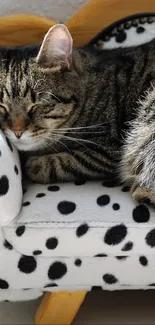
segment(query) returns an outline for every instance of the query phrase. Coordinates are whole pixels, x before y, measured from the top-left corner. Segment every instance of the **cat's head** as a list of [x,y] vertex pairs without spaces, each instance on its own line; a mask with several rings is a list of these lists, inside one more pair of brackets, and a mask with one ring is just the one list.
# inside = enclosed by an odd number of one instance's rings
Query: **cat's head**
[[40,48],[38,47],[33,47],[10,49],[0,49],[0,126],[12,143],[20,150],[24,151],[41,149],[49,146],[49,143],[59,138],[74,117],[82,99],[83,89],[80,79],[81,65],[80,60],[78,56],[74,57],[72,50],[72,38],[67,28],[63,24],[58,24],[51,28],[46,35]]

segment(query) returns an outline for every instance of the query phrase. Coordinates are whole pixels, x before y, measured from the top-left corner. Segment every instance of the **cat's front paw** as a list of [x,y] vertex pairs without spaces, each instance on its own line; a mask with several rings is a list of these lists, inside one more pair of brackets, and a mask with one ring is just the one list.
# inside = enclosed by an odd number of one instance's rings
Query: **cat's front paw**
[[46,155],[45,157],[43,156],[38,157],[36,156],[32,156],[34,157],[29,157],[26,163],[25,167],[25,171],[29,179],[35,182],[39,183],[46,184],[50,182],[50,172],[49,163],[46,158]]
[[155,206],[155,192],[150,189],[145,188],[138,186],[133,185],[131,188],[131,191],[132,197],[135,203],[136,202],[141,203],[145,203],[153,206],[154,208]]

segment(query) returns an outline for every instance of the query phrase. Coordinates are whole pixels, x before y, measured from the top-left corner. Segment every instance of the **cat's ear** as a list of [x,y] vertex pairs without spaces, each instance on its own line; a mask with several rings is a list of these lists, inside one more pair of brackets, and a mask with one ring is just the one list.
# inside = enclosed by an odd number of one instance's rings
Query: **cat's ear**
[[62,68],[60,67],[70,68],[72,61],[72,49],[73,41],[70,33],[68,29],[65,25],[61,24],[57,24],[51,28],[45,36],[38,54],[36,60],[38,64],[45,68]]

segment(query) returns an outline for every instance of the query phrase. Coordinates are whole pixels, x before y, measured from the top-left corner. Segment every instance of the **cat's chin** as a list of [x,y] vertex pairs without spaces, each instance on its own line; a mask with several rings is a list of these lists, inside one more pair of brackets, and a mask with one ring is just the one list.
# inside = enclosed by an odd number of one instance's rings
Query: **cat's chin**
[[40,149],[41,149],[41,143],[37,142],[31,143],[25,143],[25,142],[23,143],[19,141],[18,142],[16,141],[11,142],[13,143],[16,148],[20,151],[36,151]]
[[28,131],[24,132],[24,134],[20,137],[22,138],[17,139],[17,138],[13,132],[9,130],[10,131],[5,132],[6,135],[12,144],[20,151],[36,151],[41,149],[42,145],[41,141],[39,141],[32,139],[31,135]]

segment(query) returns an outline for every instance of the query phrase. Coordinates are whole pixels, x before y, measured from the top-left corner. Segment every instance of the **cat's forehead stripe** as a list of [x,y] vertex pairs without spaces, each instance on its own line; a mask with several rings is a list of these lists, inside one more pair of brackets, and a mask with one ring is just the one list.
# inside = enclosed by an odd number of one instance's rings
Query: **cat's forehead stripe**
[[18,96],[19,96],[20,92],[21,82],[22,82],[20,70],[21,70],[21,66],[20,62],[15,62],[17,61],[13,60],[11,65],[10,66],[10,75],[11,83],[12,97],[14,98]]
[[[28,88],[26,91],[27,85],[27,81],[30,76],[29,62],[31,59],[36,57],[39,49],[39,46],[25,46],[27,47],[17,48],[4,48],[0,47],[0,76],[1,74],[0,83],[0,100],[4,100],[9,97],[13,99],[14,99],[19,96],[22,96],[28,92]],[[30,95],[34,102],[34,94],[30,91]],[[4,94],[2,94],[2,87],[3,89]]]
[[5,87],[4,86],[3,91],[6,92],[7,96],[10,98],[11,97],[9,92],[7,88]]
[[28,95],[29,91],[29,86],[27,82],[26,81],[25,88],[23,94],[24,98],[25,97]]
[[30,94],[32,100],[33,97],[33,103],[34,101],[34,92],[32,95],[32,91],[27,81],[27,76],[25,75],[23,70],[25,66],[25,64],[21,64],[24,62],[20,62],[12,61],[11,60],[9,69],[5,77],[5,86],[3,86],[4,89],[7,97],[12,97],[10,98],[14,99],[19,96],[25,97],[29,94]]

